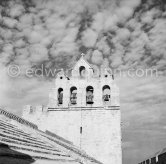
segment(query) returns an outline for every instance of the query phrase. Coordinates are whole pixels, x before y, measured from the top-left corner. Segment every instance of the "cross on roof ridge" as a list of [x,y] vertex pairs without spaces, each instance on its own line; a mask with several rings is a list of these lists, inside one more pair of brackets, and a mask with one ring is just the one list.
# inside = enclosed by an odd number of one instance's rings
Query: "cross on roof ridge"
[[81,53],[81,54],[82,59],[85,55],[84,53]]

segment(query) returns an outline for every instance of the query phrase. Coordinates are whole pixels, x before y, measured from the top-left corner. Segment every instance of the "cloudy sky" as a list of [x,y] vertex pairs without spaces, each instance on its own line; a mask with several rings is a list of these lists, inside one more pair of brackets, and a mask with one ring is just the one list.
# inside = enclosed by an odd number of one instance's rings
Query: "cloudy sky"
[[[80,56],[83,51],[86,55],[86,58],[95,68],[103,66],[109,67],[113,70],[121,70],[126,71],[131,68],[136,69],[154,69],[158,71],[158,74],[138,77],[118,77],[115,79],[120,88],[121,98],[123,150],[123,164],[135,164],[162,148],[166,146],[166,113],[165,109],[166,103],[166,79],[165,75],[166,65],[166,0],[66,0],[1,0],[0,3],[0,105],[13,112],[20,115],[22,109],[25,104],[30,104],[34,105],[43,104],[47,104],[49,91],[53,84],[54,78],[51,76],[26,76],[26,69],[34,69],[41,68],[54,70],[61,68],[70,68]],[[9,76],[9,68],[14,65],[19,66],[20,71],[18,76],[13,77]]]

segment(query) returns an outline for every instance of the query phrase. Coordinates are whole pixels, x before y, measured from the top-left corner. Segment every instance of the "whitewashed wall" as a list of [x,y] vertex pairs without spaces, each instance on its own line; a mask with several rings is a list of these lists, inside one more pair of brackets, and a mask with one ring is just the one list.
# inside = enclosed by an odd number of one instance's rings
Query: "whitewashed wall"
[[[98,77],[94,77],[92,68],[82,57],[74,67],[72,71],[72,75],[70,79],[62,72],[58,74],[55,83],[55,87],[51,91],[49,97],[49,103],[47,109],[39,106],[32,110],[30,106],[26,106],[23,112],[23,117],[34,123],[38,125],[41,130],[48,130],[55,133],[60,136],[72,142],[79,147],[84,150],[90,155],[94,157],[105,164],[122,164],[121,141],[121,122],[119,98],[119,90],[115,83],[110,74],[106,71]],[[94,88],[93,96],[94,94],[93,104],[86,104],[86,87],[90,85]],[[110,101],[106,105],[103,101],[103,93],[102,89],[104,85],[108,85],[110,88],[110,93],[111,97]],[[73,105],[70,102],[70,88],[73,86],[77,87],[77,104]],[[58,105],[58,96],[57,92],[59,88],[63,88],[63,104]],[[79,70],[80,66],[84,66],[86,69],[86,73],[84,78],[80,77]],[[79,131],[82,126],[82,133]]]
[[[121,137],[120,116],[120,110],[118,109],[98,109],[90,110],[82,109],[82,111],[78,109],[74,110],[64,111],[61,110],[57,111],[51,111],[47,118],[46,124],[50,126],[47,126],[47,130],[51,131],[74,143],[75,145],[84,150],[90,155],[94,157],[105,164],[110,164],[112,163],[117,164],[121,164],[121,155],[122,157],[121,150]],[[82,135],[80,132],[80,127],[82,127]]]

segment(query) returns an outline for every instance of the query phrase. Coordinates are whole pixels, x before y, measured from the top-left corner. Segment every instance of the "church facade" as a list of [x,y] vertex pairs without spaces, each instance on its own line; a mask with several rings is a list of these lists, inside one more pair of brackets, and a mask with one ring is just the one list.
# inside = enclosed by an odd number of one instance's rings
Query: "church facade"
[[70,77],[65,74],[63,70],[57,74],[55,81],[55,86],[51,90],[49,97],[49,102],[47,107],[37,106],[39,107],[33,108],[30,106],[26,106],[23,111],[23,118],[36,124],[38,128],[44,131],[48,130],[68,140],[91,156],[100,161],[104,164],[122,164],[121,136],[121,116],[119,100],[119,90],[114,80],[112,75],[105,69],[100,75],[96,76],[94,72],[93,68],[84,58],[84,56],[82,56],[75,65],[72,69]]

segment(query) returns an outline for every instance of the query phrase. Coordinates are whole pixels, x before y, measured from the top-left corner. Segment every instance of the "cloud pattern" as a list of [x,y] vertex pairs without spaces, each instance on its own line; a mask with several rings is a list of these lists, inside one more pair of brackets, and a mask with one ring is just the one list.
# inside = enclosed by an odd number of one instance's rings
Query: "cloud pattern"
[[108,60],[110,68],[128,68],[135,62],[144,67],[155,66],[159,69],[165,68],[165,60],[166,56],[165,52],[166,48],[165,43],[166,27],[166,15],[163,1],[156,2],[152,0],[143,1],[137,0],[121,0],[117,1],[113,0],[103,0],[105,1],[93,0],[89,1],[85,0],[72,0],[68,2],[57,0],[38,0],[29,1],[13,0],[8,1],[2,1],[0,10],[1,12],[0,20],[1,24],[0,30],[1,36],[0,42],[2,54],[1,60],[6,64],[13,62],[22,65],[25,59],[27,60],[27,66],[31,67],[34,65],[56,61],[59,56],[63,57],[68,56],[79,56],[80,52],[85,52],[90,55],[88,58],[91,63],[101,65],[104,60]]

